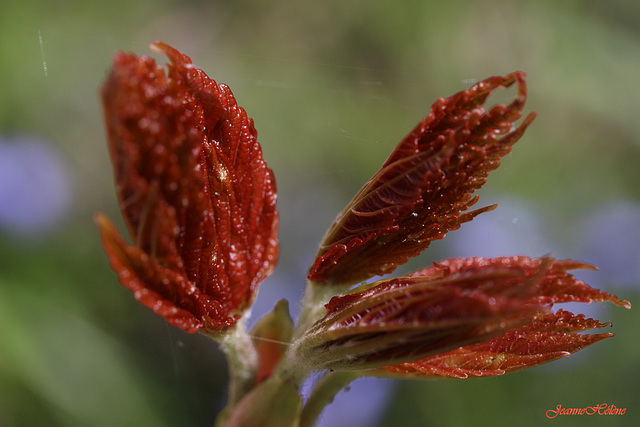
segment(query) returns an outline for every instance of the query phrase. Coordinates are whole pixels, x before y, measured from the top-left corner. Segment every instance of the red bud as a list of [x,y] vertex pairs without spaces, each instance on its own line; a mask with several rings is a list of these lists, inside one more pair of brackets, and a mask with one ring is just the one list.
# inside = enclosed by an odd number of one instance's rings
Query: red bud
[[278,254],[277,233],[276,188],[272,171],[266,166],[252,121],[237,104],[229,88],[212,80],[201,70],[195,68],[188,57],[158,41],[151,48],[166,54],[170,60],[168,76],[151,58],[118,53],[111,72],[102,89],[103,104],[120,206],[134,246],[127,245],[104,216],[98,217],[105,248],[122,284],[132,290],[137,299],[173,324],[192,333],[202,327],[210,330],[224,330],[233,324],[252,302],[258,285],[275,267]]

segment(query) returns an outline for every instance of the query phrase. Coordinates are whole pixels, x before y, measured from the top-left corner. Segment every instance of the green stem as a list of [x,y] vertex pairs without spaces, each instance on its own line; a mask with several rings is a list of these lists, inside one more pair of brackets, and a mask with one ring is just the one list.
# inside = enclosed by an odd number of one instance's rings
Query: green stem
[[224,421],[231,427],[297,427],[302,405],[302,400],[297,387],[285,379],[273,376],[257,386],[242,399]]
[[299,427],[312,427],[325,407],[333,401],[337,393],[360,375],[354,372],[335,372],[327,372],[318,382],[313,390],[302,411],[300,419]]
[[324,306],[331,298],[342,291],[345,291],[348,287],[324,286],[308,281],[306,287],[300,316],[293,334],[291,344],[273,374],[283,378],[287,378],[294,384],[299,387],[307,377],[314,367],[308,364],[306,360],[301,359],[298,353],[299,346],[302,341],[301,338],[311,326],[326,314],[326,310]]
[[250,336],[246,330],[244,324],[244,316],[236,324],[233,330],[229,333],[221,336],[206,334],[219,342],[226,356],[229,373],[229,378],[228,399],[225,407],[220,413],[216,422],[216,426],[223,426],[226,420],[240,400],[250,391],[255,387],[256,374],[258,363],[258,357],[254,346]]
[[322,285],[309,281],[307,281],[301,313],[293,336],[294,340],[301,337],[312,325],[326,314],[326,310],[324,306],[334,296],[339,295],[348,290],[350,286],[336,286]]
[[[251,339],[244,326],[244,318],[239,321],[231,332],[222,336],[210,335],[219,342],[226,354],[229,368],[229,393],[228,402],[216,421],[216,426],[221,427],[230,422],[249,421],[253,423],[259,420],[266,422],[282,422],[286,419],[288,425],[296,424],[301,406],[297,390],[313,368],[308,365],[298,356],[297,349],[300,339],[311,326],[326,314],[325,304],[335,295],[347,290],[349,286],[325,286],[308,282],[306,288],[301,314],[289,349],[282,357],[269,380],[257,386],[255,382],[258,363],[258,355]],[[311,426],[322,410],[333,398],[339,390],[354,379],[357,375],[346,373],[326,374],[318,384],[306,407],[305,425]],[[275,404],[279,396],[288,398],[280,407]],[[289,410],[293,418],[289,419],[285,414]]]

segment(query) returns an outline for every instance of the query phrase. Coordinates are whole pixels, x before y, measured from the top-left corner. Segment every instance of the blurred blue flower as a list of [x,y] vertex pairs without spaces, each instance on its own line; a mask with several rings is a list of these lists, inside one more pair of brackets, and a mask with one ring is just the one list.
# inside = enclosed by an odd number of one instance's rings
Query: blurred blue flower
[[319,418],[317,425],[319,427],[347,426],[352,427],[372,427],[378,425],[380,420],[386,411],[393,394],[395,382],[390,380],[381,380],[377,378],[365,378],[358,379],[337,394],[332,404],[328,405]]
[[640,285],[640,204],[629,201],[620,201],[615,203],[609,203],[584,215],[582,219],[578,221],[576,231],[579,235],[580,253],[582,259],[597,266],[600,270],[599,274],[592,274],[594,281],[599,279],[608,282],[601,287],[622,286],[632,286],[636,288]]
[[62,158],[48,143],[36,137],[24,135],[16,136],[0,136],[0,228],[12,234],[23,236],[38,236],[51,231],[62,222],[70,208],[72,197],[71,185],[67,170]]
[[[489,257],[506,256],[515,254],[535,257],[547,255],[557,256],[556,249],[551,241],[549,227],[544,221],[543,216],[533,203],[523,199],[509,198],[501,198],[497,209],[480,215],[470,222],[461,226],[462,232],[452,232],[445,241],[448,251],[452,256],[461,257],[469,257],[476,256]],[[496,199],[487,196],[485,200]]]

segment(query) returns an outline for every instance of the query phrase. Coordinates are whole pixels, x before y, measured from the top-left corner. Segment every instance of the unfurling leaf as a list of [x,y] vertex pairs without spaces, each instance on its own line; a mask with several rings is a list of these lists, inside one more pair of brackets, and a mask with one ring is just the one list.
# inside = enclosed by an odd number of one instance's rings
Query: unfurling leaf
[[[554,313],[539,314],[527,323],[487,342],[463,347],[445,353],[420,360],[389,366],[370,374],[380,376],[419,377],[439,376],[443,377],[462,378],[499,375],[544,364],[562,357],[566,357],[595,343],[614,336],[612,333],[589,334],[576,334],[587,330],[609,326],[592,319],[587,319],[583,314],[576,315],[561,309]],[[566,271],[581,268],[594,268],[589,265],[569,260],[554,261],[537,283],[535,293],[527,300],[531,304],[550,305],[555,303],[576,302],[586,303],[607,301],[627,308],[631,307],[630,303],[591,287],[571,275]],[[519,265],[530,271],[535,271],[541,264],[542,260],[525,257],[504,257],[489,259],[480,258],[454,259],[436,264],[432,267],[418,271],[413,275],[449,275],[473,266],[477,268],[488,268],[499,265],[510,266]]]
[[614,333],[586,334],[575,334],[581,331],[609,326],[592,319],[587,319],[583,314],[576,316],[562,309],[556,312],[538,316],[528,323],[491,340],[485,343],[465,346],[445,353],[420,360],[386,367],[371,373],[371,375],[410,378],[447,377],[465,379],[470,377],[491,376],[501,375],[523,369],[534,367],[572,354],[602,340],[613,337]]
[[[485,183],[488,172],[498,167],[500,158],[509,152],[511,147],[522,135],[535,116],[533,112],[514,130],[513,125],[521,116],[526,97],[525,74],[519,71],[503,77],[493,77],[473,85],[470,89],[434,103],[428,116],[400,142],[380,169],[364,186],[338,216],[324,237],[315,261],[308,274],[308,279],[313,282],[327,284],[350,284],[360,282],[376,275],[387,274],[426,248],[432,240],[441,239],[448,231],[456,229],[479,214],[495,207],[490,206],[466,212],[478,199],[471,194]],[[510,105],[496,105],[486,112],[483,106],[488,96],[499,87],[507,87],[517,84],[517,94]]]
[[[567,270],[590,266],[572,261],[557,261],[551,258],[505,257],[501,258],[472,258],[447,260],[408,276],[364,285],[347,295],[333,298],[326,306],[327,314],[310,329],[299,344],[301,357],[319,367],[337,370],[354,370],[384,368],[385,372],[415,374],[415,372],[444,372],[443,364],[466,361],[478,371],[483,364],[494,370],[519,369],[567,355],[609,336],[605,334],[591,337],[572,335],[567,333],[603,326],[590,319],[572,318],[570,313],[558,315],[550,312],[552,303],[573,301],[586,303],[607,301],[629,308],[629,303],[590,287],[569,274]],[[554,345],[542,345],[538,342],[545,338],[554,339]],[[385,373],[375,370],[368,374],[380,375]]]
[[192,332],[204,327],[208,331],[224,330],[233,325],[254,299],[258,284],[274,269],[278,257],[276,195],[275,179],[263,159],[253,122],[237,104],[229,88],[212,80],[201,70],[194,67],[190,58],[165,44],[156,41],[151,48],[169,56],[168,75],[149,57],[120,53],[116,55],[111,73],[102,89],[103,104],[117,191],[121,209],[133,242],[132,246],[125,243],[108,219],[100,214],[97,218],[106,251],[121,283],[132,291],[137,299],[172,324]]

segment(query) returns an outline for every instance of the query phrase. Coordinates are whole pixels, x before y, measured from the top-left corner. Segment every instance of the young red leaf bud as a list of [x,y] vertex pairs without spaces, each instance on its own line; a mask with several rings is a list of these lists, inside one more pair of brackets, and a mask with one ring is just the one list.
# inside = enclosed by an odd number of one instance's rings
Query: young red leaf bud
[[[569,274],[567,270],[586,266],[572,261],[559,261],[549,258],[510,257],[489,259],[475,258],[448,260],[405,277],[364,285],[351,294],[333,298],[326,306],[328,314],[311,328],[298,344],[300,355],[315,367],[337,370],[358,370],[385,367],[387,373],[418,372],[420,367],[429,372],[435,372],[443,365],[457,361],[478,363],[473,370],[483,363],[495,370],[522,369],[524,363],[539,364],[571,353],[609,336],[578,336],[569,334],[574,331],[604,326],[594,321],[550,313],[552,303],[572,301],[582,302],[607,301],[630,308],[630,303],[590,287]],[[465,349],[484,354],[488,359],[465,357]],[[553,344],[539,344],[546,338],[553,339]],[[448,353],[449,358],[438,364]],[[370,373],[380,375],[377,370]],[[515,357],[526,355],[530,358]]]
[[294,329],[294,325],[289,312],[289,306],[287,300],[281,299],[276,305],[273,311],[261,318],[252,329],[251,334],[256,351],[258,355],[258,366],[256,382],[260,383],[269,377],[287,349],[291,341]]
[[130,289],[138,300],[171,323],[190,332],[203,328],[210,331],[224,330],[234,324],[252,302],[259,283],[274,269],[278,254],[277,232],[276,187],[272,171],[266,166],[252,121],[237,104],[229,88],[212,80],[201,70],[194,67],[190,58],[165,44],[156,41],[150,47],[169,56],[168,75],[150,57],[121,53],[116,54],[112,70],[102,89],[103,106],[120,207],[133,242],[133,246],[126,244],[106,217],[97,216],[106,252],[122,284]]
[[566,357],[595,343],[614,336],[614,333],[586,334],[575,334],[582,331],[609,326],[592,319],[587,319],[583,314],[576,316],[563,310],[535,317],[531,322],[510,331],[485,343],[464,346],[443,354],[416,361],[386,367],[370,372],[375,376],[411,378],[446,377],[463,379],[473,377],[501,375],[547,363],[562,357]]
[[[446,99],[439,99],[433,104],[430,114],[400,142],[380,169],[364,186],[338,216],[325,235],[314,263],[308,272],[308,279],[315,283],[350,284],[365,280],[376,275],[387,274],[426,248],[432,240],[441,239],[449,231],[472,219],[480,213],[493,209],[496,205],[465,212],[478,201],[471,194],[485,183],[488,172],[498,167],[500,158],[509,152],[511,147],[522,135],[536,115],[531,113],[515,130],[512,124],[519,119],[526,99],[525,73],[515,72],[504,77],[492,77]],[[483,106],[488,96],[496,89],[508,87],[517,84],[517,92],[514,100],[508,105],[497,105],[486,111]]]
[[[614,336],[612,333],[590,334],[579,335],[575,333],[610,325],[559,309],[556,313],[549,313],[535,316],[531,321],[485,343],[464,346],[449,352],[412,362],[408,362],[386,367],[380,370],[372,371],[371,375],[381,376],[422,377],[436,376],[458,378],[499,375],[544,364],[562,357],[566,357],[595,343]],[[630,302],[621,300],[614,296],[590,287],[583,282],[575,279],[567,270],[582,268],[594,268],[589,265],[569,260],[553,262],[542,279],[537,283],[535,293],[528,301],[532,304],[548,304],[570,302],[581,302],[586,303],[607,301],[626,308],[631,308]],[[531,271],[539,267],[542,261],[525,257],[505,257],[490,259],[477,258],[461,259],[454,259],[414,273],[418,275],[429,275],[448,274],[465,269],[472,265],[478,266],[503,265],[519,265]]]

